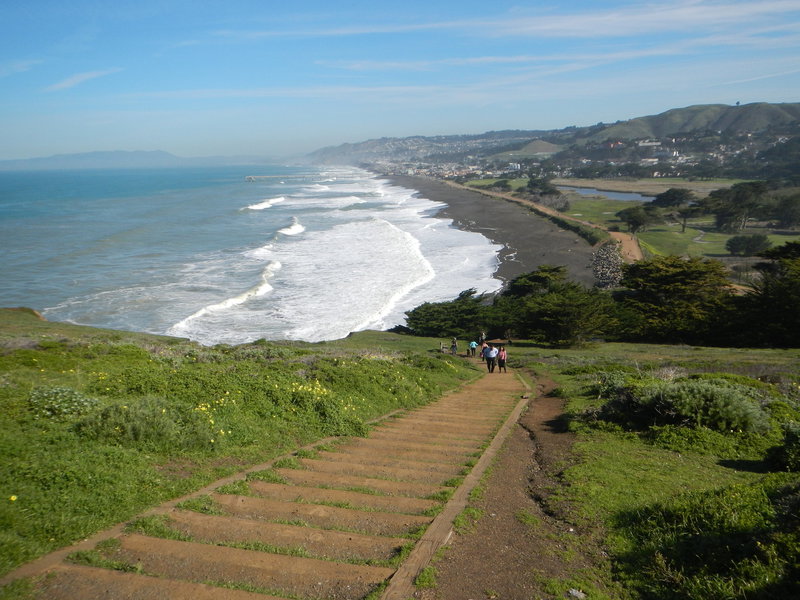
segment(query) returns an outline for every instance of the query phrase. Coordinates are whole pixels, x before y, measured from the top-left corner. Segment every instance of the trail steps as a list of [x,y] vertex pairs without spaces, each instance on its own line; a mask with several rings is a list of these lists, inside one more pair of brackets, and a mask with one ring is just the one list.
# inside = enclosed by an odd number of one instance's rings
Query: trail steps
[[525,386],[513,373],[489,374],[427,406],[388,419],[376,426],[367,438],[349,438],[315,453],[312,458],[296,458],[293,468],[272,468],[270,482],[249,477],[245,494],[209,493],[214,515],[169,506],[151,512],[160,515],[171,539],[130,532],[118,534],[96,548],[109,567],[75,565],[65,560],[49,567],[45,576],[38,579],[37,598],[52,600],[154,600],[158,599],[225,600],[322,599],[407,598],[415,576],[450,533],[454,516],[463,509],[468,494],[525,404]]

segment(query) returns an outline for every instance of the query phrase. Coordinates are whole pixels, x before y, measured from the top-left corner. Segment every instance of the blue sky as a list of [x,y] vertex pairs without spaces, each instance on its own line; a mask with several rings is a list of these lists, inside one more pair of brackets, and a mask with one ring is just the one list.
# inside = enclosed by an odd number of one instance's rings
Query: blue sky
[[800,0],[674,0],[669,2],[589,1],[520,2],[463,0],[384,2],[350,1],[56,0],[27,0],[0,4],[0,160],[99,150],[165,150],[181,156],[252,154],[279,157],[376,137],[473,133],[506,129],[549,129],[622,120],[695,104],[800,101]]

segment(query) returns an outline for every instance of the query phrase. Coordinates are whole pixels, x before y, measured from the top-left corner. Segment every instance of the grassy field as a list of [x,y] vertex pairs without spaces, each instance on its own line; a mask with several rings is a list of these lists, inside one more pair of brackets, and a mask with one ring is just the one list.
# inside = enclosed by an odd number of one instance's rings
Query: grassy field
[[[800,351],[729,349],[652,345],[600,344],[589,349],[553,351],[516,347],[512,351],[515,364],[552,377],[561,385],[557,393],[566,399],[568,427],[578,435],[573,463],[563,471],[564,486],[552,491],[546,503],[554,514],[567,515],[582,531],[597,531],[612,559],[610,569],[603,574],[591,571],[553,588],[561,598],[570,586],[586,590],[614,589],[611,580],[625,591],[611,595],[616,598],[732,599],[790,597],[800,592],[800,537],[796,522],[800,496],[800,474],[776,472],[767,458],[773,445],[780,443],[781,421],[800,421]],[[756,389],[758,400],[772,415],[769,428],[756,434],[682,425],[624,426],[602,416],[602,407],[616,398],[613,388],[599,383],[623,374],[629,383],[627,395],[656,380],[661,387],[695,378],[718,378]]]
[[262,343],[208,348],[180,339],[95,329],[42,321],[27,311],[0,310],[0,452],[3,458],[0,473],[0,575],[36,557],[129,518],[148,507],[193,491],[216,479],[270,459],[330,435],[362,435],[368,421],[397,409],[423,404],[479,374],[469,364],[438,352],[438,341],[371,332],[330,344]]
[[[319,344],[258,342],[239,346],[204,347],[179,339],[43,322],[27,311],[0,310],[0,446],[3,458],[0,474],[0,572],[5,573],[26,561],[132,517],[148,507],[191,492],[219,478],[329,436],[362,434],[369,420],[399,408],[422,404],[480,374],[470,362],[438,352],[441,340],[370,331]],[[706,348],[682,346],[599,344],[589,348],[554,350],[519,341],[510,346],[510,366],[532,376],[547,376],[557,380],[570,428],[578,437],[574,457],[563,473],[564,486],[549,491],[548,503],[580,528],[599,532],[614,567],[576,575],[563,585],[624,588],[628,598],[741,598],[792,597],[792,565],[800,563],[800,538],[786,506],[800,506],[800,475],[777,472],[767,459],[770,447],[781,444],[781,423],[800,419],[800,351]],[[608,381],[628,382],[635,390],[694,378],[724,379],[731,394],[764,414],[758,433],[674,424],[635,428],[603,415],[602,408],[616,393]],[[20,586],[0,590],[0,598],[20,598]],[[698,573],[696,555],[714,567]]]
[[[670,222],[654,225],[636,235],[646,255],[678,255],[714,258],[731,257],[724,245],[733,235],[713,231],[713,219],[706,216],[687,221],[687,229],[682,233],[680,223]],[[585,187],[609,191],[638,193],[648,195],[653,195],[663,192],[672,187],[682,187],[690,189],[701,197],[716,189],[728,187],[742,180],[723,180],[691,181],[673,178],[610,180],[602,179],[553,179],[552,184],[559,186]],[[566,191],[571,206],[564,215],[596,224],[605,229],[618,229],[625,232],[625,224],[614,215],[621,210],[635,206],[635,202],[610,199],[600,194],[591,196]],[[774,247],[790,241],[800,241],[800,232],[795,234],[777,233],[764,227],[752,227],[743,234],[767,234]],[[509,179],[512,192],[524,191],[528,178]],[[477,188],[491,187],[498,179],[468,181],[469,186]]]

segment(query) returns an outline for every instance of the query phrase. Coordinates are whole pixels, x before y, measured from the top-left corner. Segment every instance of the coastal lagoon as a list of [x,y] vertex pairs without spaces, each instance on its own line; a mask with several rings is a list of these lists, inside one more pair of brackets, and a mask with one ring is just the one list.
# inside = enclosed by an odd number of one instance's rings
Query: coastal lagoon
[[497,291],[503,283],[494,277],[502,247],[478,233],[460,230],[436,213],[444,206],[360,169],[295,166],[0,172],[0,278],[0,306],[26,306],[38,310],[48,319],[95,326],[187,337],[204,344],[241,343],[261,338],[317,341],[342,338],[352,331],[389,328],[405,322],[405,312],[423,303],[452,299],[464,290]]
[[605,191],[592,188],[587,188],[567,186],[557,186],[560,191],[574,192],[586,196],[596,196],[600,195],[612,200],[629,201],[642,202],[644,203],[653,201],[653,196],[647,196],[632,192],[625,192]]

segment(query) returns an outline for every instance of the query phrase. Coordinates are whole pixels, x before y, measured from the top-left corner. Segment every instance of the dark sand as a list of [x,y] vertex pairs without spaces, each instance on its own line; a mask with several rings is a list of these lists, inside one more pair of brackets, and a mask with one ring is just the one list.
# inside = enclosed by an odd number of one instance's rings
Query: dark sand
[[495,243],[504,247],[499,254],[499,264],[495,276],[504,281],[508,281],[521,274],[536,270],[541,265],[566,266],[569,279],[591,286],[596,282],[591,270],[592,247],[583,239],[571,232],[560,229],[550,221],[514,202],[451,186],[444,182],[428,178],[409,176],[391,176],[386,179],[397,185],[418,191],[421,197],[448,204],[436,215],[452,219],[454,226],[464,230],[480,233]]

